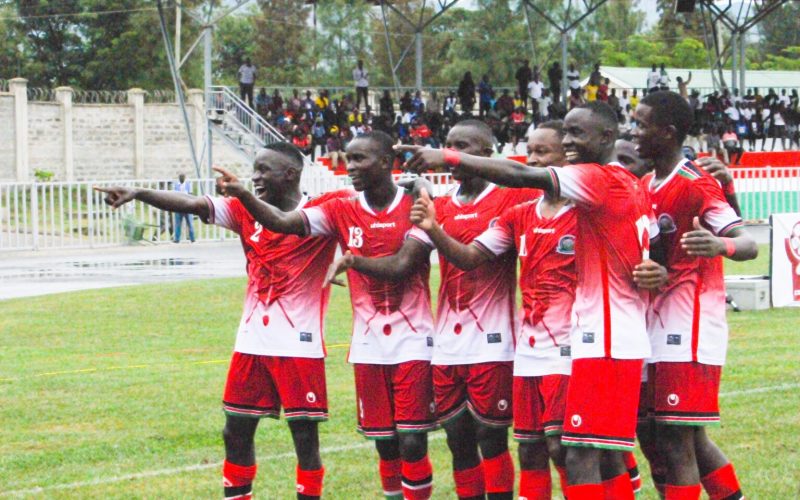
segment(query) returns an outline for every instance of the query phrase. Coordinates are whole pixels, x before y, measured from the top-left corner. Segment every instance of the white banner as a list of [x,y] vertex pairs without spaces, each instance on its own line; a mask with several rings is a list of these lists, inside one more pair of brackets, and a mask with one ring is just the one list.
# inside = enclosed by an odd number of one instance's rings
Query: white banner
[[800,307],[800,212],[790,214],[774,214],[770,217],[772,229],[771,252],[771,273],[772,301],[774,307],[795,306]]

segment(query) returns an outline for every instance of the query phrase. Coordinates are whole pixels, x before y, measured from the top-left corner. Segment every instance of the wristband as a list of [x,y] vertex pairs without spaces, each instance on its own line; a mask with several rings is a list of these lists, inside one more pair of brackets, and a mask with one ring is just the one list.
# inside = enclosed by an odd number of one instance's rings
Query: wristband
[[735,193],[734,183],[731,179],[731,182],[727,183],[723,187],[724,194],[729,195],[734,195]]
[[723,237],[719,239],[721,239],[725,246],[725,256],[730,258],[734,255],[736,251],[736,247],[734,242],[732,238]]
[[449,166],[456,167],[460,164],[460,153],[452,148],[443,148],[444,156],[444,160],[445,164]]

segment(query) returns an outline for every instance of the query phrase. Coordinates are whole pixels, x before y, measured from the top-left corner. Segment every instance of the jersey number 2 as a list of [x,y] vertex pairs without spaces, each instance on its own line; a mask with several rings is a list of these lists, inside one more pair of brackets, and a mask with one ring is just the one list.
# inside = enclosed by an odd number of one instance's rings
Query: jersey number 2
[[361,228],[357,227],[349,227],[349,234],[348,247],[355,248],[361,248],[363,244],[363,232]]

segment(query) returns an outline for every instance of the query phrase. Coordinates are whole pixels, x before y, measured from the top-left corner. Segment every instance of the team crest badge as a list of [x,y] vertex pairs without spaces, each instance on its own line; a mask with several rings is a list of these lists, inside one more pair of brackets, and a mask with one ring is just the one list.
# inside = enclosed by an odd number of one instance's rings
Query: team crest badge
[[582,423],[582,418],[577,414],[573,414],[570,420],[573,427],[580,427]]
[[574,255],[575,251],[575,237],[572,235],[565,235],[560,238],[556,248],[556,252],[560,254],[570,255]]
[[659,231],[662,233],[667,234],[673,233],[677,231],[677,228],[673,219],[669,214],[664,213],[664,214],[659,215],[657,222],[658,222]]
[[494,217],[496,218],[491,219],[488,225],[489,228],[495,227],[499,219],[499,217]]
[[306,396],[306,400],[310,403],[315,403],[317,400],[317,398],[314,392],[308,392]]
[[508,401],[504,399],[500,399],[502,400],[499,400],[497,406],[500,411],[505,411],[508,407]]
[[673,393],[674,394],[669,394],[667,398],[667,403],[671,406],[676,406],[679,404],[680,400],[678,395]]

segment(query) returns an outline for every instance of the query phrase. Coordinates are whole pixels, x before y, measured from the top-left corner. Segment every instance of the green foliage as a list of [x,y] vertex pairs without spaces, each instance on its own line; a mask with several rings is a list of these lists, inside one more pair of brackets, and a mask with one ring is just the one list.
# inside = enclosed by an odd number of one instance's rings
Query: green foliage
[[772,70],[783,70],[800,71],[800,46],[793,46],[782,49],[779,54],[766,54],[766,60],[759,64],[758,65],[758,69]]
[[673,46],[671,53],[672,57],[671,66],[682,68],[703,68],[708,66],[708,56],[702,41],[692,38],[685,38]]
[[37,181],[42,182],[48,182],[52,180],[54,176],[54,172],[43,170],[39,169],[34,170],[34,175]]

